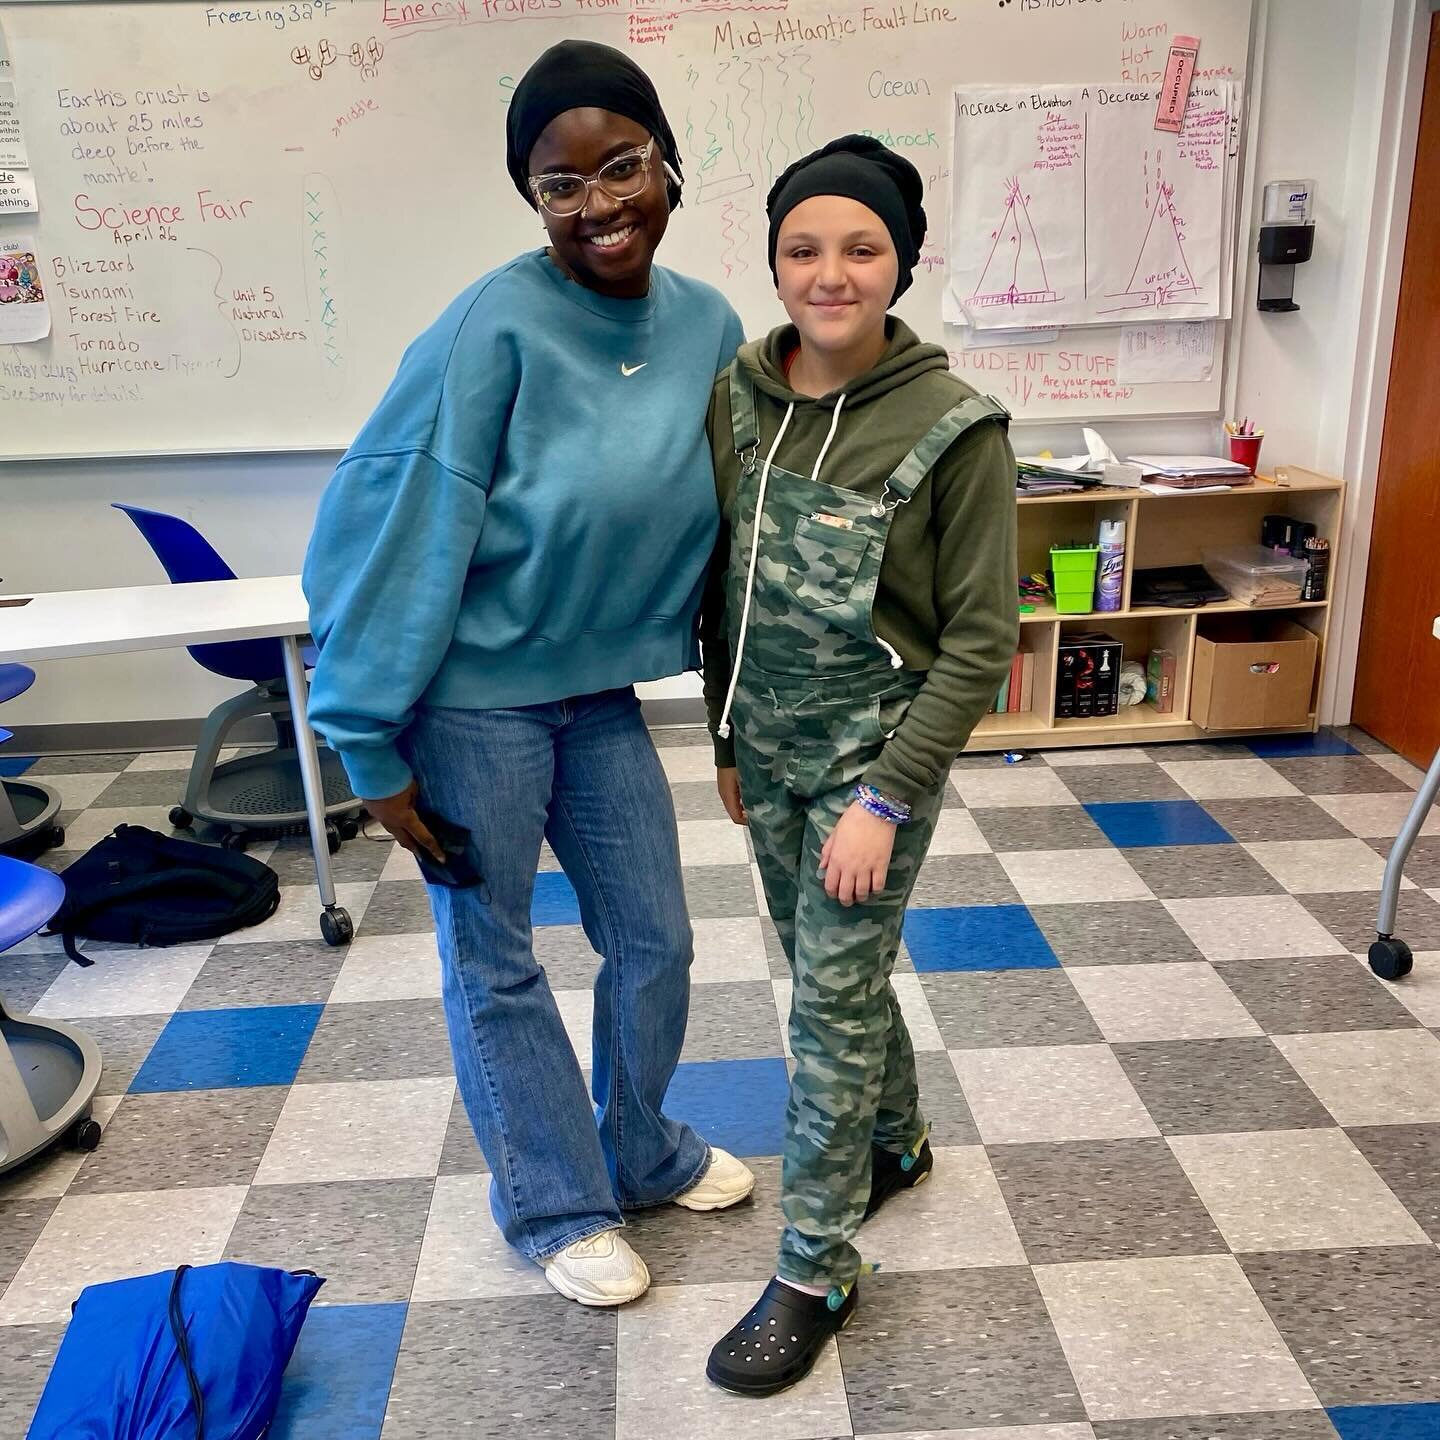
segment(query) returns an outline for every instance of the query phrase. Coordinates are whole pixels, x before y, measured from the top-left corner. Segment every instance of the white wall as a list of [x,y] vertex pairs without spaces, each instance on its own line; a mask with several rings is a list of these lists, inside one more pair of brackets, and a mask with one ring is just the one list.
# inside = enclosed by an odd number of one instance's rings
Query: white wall
[[[1396,162],[1393,104],[1409,54],[1395,40],[1397,17],[1409,16],[1417,0],[1259,0],[1262,50],[1256,57],[1258,104],[1253,196],[1269,179],[1303,177],[1317,182],[1316,257],[1297,273],[1298,315],[1262,316],[1254,310],[1253,232],[1240,238],[1246,271],[1232,348],[1232,404],[1264,422],[1266,466],[1288,462],[1335,474],[1374,466],[1360,436],[1366,412],[1357,382],[1357,362],[1384,365],[1385,355],[1373,356],[1376,271],[1390,226],[1375,214],[1376,199],[1387,200]],[[333,456],[235,458],[6,465],[0,469],[0,574],[5,592],[152,583],[163,576],[129,521],[107,507],[115,499],[179,512],[214,539],[239,574],[291,573],[300,565],[314,509]],[[4,709],[7,726],[181,718],[201,715],[234,687],[210,677],[180,652],[46,663],[33,690]],[[1218,445],[1218,422],[1189,420],[1169,424],[1153,421],[1112,422],[1104,428],[1115,449],[1211,449]],[[1067,452],[1079,444],[1074,426],[1016,426],[1017,446]],[[1354,653],[1333,656],[1325,718],[1346,718]],[[1352,493],[1350,534],[1365,540],[1372,484],[1363,483]],[[698,694],[693,676],[650,689],[663,696]]]

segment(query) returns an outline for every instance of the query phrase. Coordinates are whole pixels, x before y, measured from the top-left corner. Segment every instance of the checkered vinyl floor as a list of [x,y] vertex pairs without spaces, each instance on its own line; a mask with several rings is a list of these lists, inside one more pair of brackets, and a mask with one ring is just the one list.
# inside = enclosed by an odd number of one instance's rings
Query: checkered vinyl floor
[[[1413,854],[1398,930],[1418,952],[1414,975],[1389,987],[1365,968],[1384,856],[1419,774],[1354,731],[1249,747],[1229,744],[961,760],[908,923],[896,983],[916,1046],[937,1159],[934,1178],[865,1228],[862,1249],[883,1271],[864,1283],[858,1317],[804,1385],[767,1403],[721,1395],[702,1379],[704,1353],[773,1272],[790,986],[741,832],[722,817],[701,733],[658,735],[676,801],[697,950],[690,1028],[670,1107],[757,1170],[756,1200],[727,1215],[661,1210],[636,1217],[631,1237],[652,1268],[652,1292],[621,1312],[586,1311],[560,1298],[499,1243],[487,1210],[485,1168],[455,1097],[426,895],[403,851],[358,839],[337,857],[339,890],[359,929],[344,952],[319,942],[308,852],[298,840],[260,847],[287,887],[276,918],[215,945],[102,952],[82,971],[39,938],[0,958],[0,986],[13,1008],[77,1020],[102,1046],[104,1140],[92,1156],[61,1153],[0,1181],[0,1436],[22,1435],[79,1288],[98,1279],[227,1257],[317,1271],[328,1278],[291,1365],[276,1436],[292,1440],[473,1436],[608,1440],[881,1436],[963,1440],[1437,1440],[1440,1408],[1440,812]],[[68,859],[124,820],[164,829],[187,755],[50,758],[32,768],[65,794]],[[536,943],[582,1064],[587,1064],[593,964],[568,885],[550,860],[537,897]]]

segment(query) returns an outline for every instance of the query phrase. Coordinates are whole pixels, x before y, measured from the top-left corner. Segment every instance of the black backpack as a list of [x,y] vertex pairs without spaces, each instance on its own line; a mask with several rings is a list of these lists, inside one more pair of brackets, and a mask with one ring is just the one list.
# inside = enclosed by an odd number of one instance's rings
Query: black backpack
[[280,901],[278,877],[270,867],[244,854],[163,836],[143,827],[122,824],[62,872],[67,896],[48,928],[62,936],[67,956],[83,966],[93,963],[76,949],[76,936],[97,940],[160,946],[211,938],[264,921],[276,911]]

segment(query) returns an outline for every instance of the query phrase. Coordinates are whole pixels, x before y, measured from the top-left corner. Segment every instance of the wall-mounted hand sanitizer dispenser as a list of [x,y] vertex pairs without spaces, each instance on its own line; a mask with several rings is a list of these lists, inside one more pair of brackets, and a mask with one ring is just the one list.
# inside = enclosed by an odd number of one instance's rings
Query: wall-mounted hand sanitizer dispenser
[[1300,308],[1293,298],[1295,265],[1309,260],[1313,252],[1314,225],[1312,215],[1313,183],[1306,180],[1272,182],[1265,187],[1262,223],[1259,231],[1258,252],[1260,263],[1257,308],[1263,312],[1292,312]]

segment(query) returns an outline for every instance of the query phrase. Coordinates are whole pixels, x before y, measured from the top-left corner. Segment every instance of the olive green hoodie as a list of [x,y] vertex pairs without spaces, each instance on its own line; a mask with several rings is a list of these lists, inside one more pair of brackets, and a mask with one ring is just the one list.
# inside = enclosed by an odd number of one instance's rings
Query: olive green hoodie
[[[872,610],[875,634],[898,652],[906,669],[927,673],[904,719],[864,778],[880,790],[910,804],[941,786],[951,764],[994,699],[1018,648],[1015,459],[1001,422],[982,421],[962,433],[935,465],[910,502],[894,510]],[[949,372],[945,350],[920,341],[902,321],[889,317],[887,348],[876,365],[844,387],[845,404],[824,461],[823,482],[878,498],[891,472],[937,420],[975,392]],[[705,696],[718,767],[734,766],[733,741],[715,735],[732,672],[724,584],[729,555],[732,507],[741,466],[733,445],[727,369],[715,384],[708,420],[722,520],[701,618]],[[793,324],[740,348],[735,363],[753,383],[757,399],[760,451],[767,452],[789,403],[795,410],[776,463],[795,473],[807,474],[825,441],[841,391],[813,399],[791,389],[783,361],[799,342]]]

